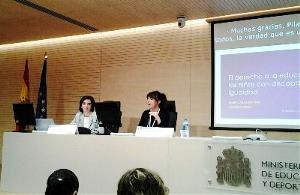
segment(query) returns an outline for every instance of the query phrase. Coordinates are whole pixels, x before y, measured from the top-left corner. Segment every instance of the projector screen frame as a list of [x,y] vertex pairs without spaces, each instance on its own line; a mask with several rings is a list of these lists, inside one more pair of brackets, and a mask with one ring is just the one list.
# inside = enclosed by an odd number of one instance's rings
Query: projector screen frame
[[291,11],[293,12],[288,12],[271,14],[252,16],[239,18],[235,18],[222,20],[212,21],[210,22],[211,28],[211,123],[209,127],[210,130],[220,130],[237,131],[235,130],[244,131],[256,131],[257,129],[265,131],[290,132],[300,132],[300,128],[279,128],[251,127],[216,127],[215,124],[215,35],[214,37],[215,31],[215,25],[221,23],[225,23],[239,21],[254,20],[252,19],[267,18],[281,16],[289,15],[298,14],[300,13],[299,11]]

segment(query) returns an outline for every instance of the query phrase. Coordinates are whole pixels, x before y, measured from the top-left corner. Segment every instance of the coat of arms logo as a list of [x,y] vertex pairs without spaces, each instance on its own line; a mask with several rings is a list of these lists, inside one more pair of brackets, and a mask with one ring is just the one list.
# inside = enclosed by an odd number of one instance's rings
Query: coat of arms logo
[[251,186],[251,173],[250,162],[249,158],[245,158],[243,153],[242,151],[237,149],[232,146],[230,149],[224,149],[222,153],[224,157],[220,156],[217,157],[217,167],[216,165],[217,182],[220,184],[224,184],[225,181],[228,185],[235,186],[239,186],[243,184],[245,184],[247,188]]

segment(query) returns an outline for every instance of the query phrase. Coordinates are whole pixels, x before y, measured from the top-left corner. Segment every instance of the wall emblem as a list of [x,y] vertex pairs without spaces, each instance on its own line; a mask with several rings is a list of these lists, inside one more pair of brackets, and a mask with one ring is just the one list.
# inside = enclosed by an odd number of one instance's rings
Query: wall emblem
[[244,155],[242,151],[237,149],[232,146],[230,149],[224,149],[222,153],[224,157],[220,156],[217,157],[217,167],[216,165],[217,182],[220,184],[224,184],[224,182],[232,186],[239,186],[243,184],[245,184],[247,188],[251,186],[251,171],[250,162],[249,158],[244,158]]

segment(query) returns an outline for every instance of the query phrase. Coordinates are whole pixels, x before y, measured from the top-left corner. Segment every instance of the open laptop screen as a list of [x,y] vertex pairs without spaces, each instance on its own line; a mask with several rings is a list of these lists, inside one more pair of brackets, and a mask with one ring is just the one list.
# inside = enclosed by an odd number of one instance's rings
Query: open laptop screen
[[50,125],[54,125],[55,124],[53,119],[51,118],[47,118],[45,119],[41,118],[37,118],[36,121],[36,127],[35,125],[36,130],[41,131],[47,131]]

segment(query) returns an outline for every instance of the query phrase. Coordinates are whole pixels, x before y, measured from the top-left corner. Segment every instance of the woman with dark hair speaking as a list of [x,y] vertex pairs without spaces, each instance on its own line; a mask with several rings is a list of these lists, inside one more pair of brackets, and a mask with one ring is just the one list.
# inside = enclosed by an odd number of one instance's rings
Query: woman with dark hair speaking
[[145,110],[142,115],[138,126],[151,127],[168,127],[169,125],[169,114],[164,108],[167,100],[166,95],[158,91],[153,91],[148,93],[146,97],[147,99],[147,104],[149,109]]
[[79,106],[79,112],[77,112],[74,118],[71,123],[77,125],[78,127],[82,127],[87,128],[91,130],[91,134],[102,134],[104,133],[104,129],[100,127],[99,128],[99,123],[97,117],[97,115],[95,111],[95,101],[93,97],[91,96],[84,96],[80,99]]

